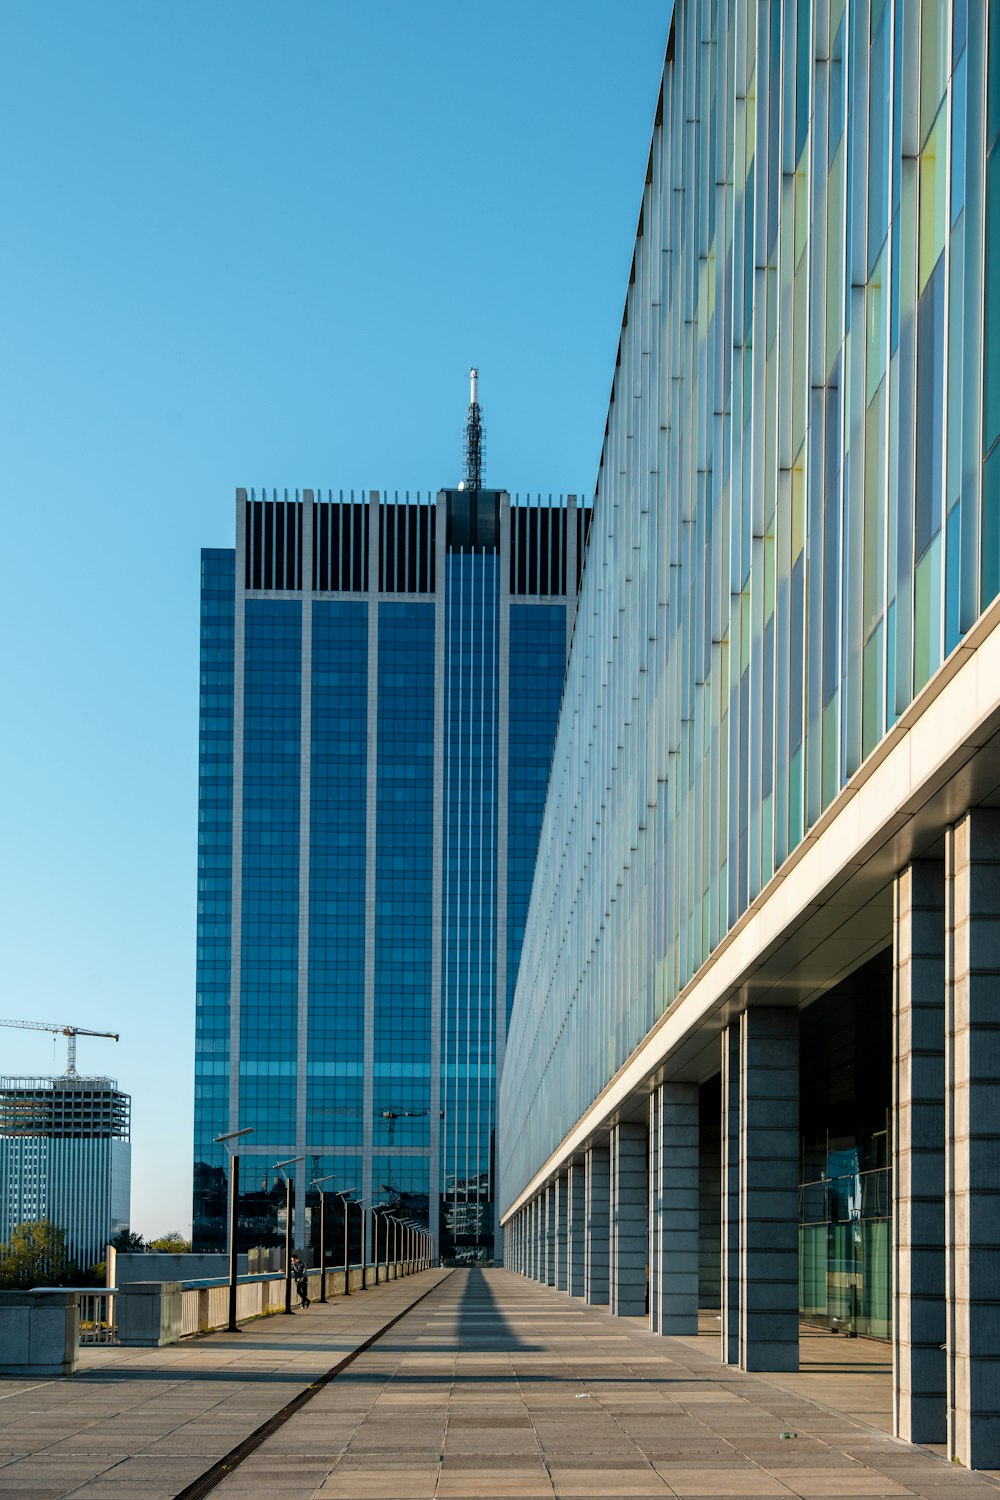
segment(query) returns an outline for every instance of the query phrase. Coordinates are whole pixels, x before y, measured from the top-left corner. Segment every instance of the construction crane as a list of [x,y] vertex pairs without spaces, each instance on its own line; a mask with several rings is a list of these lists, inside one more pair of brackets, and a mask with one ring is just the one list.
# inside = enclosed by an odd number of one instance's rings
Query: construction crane
[[22,1029],[40,1030],[67,1037],[67,1061],[66,1076],[77,1076],[76,1061],[76,1039],[78,1035],[108,1038],[116,1041],[120,1040],[118,1033],[103,1032],[75,1026],[19,1020],[0,1019],[0,1026]]

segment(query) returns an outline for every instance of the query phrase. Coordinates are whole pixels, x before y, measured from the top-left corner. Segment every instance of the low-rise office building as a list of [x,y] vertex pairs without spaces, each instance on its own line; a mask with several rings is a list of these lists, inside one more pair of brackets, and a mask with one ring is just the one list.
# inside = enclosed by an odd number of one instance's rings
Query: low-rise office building
[[501,1084],[498,1153],[507,1265],[668,1333],[694,1333],[700,1306],[719,1309],[722,1360],[752,1371],[797,1368],[800,1320],[892,1341],[895,1432],[913,1441],[945,1441],[960,1462],[1000,1467],[1000,1049],[1000,260],[1000,21],[987,5],[676,0],[646,174],[583,580]]

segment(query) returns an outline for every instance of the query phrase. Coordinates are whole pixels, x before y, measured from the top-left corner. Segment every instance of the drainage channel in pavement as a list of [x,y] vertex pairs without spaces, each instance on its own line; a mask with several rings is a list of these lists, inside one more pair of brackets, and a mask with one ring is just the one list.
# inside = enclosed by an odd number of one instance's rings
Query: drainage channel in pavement
[[175,1500],[201,1500],[232,1474],[254,1452],[332,1381],[342,1373],[361,1355],[369,1349],[447,1280],[447,1276],[438,1281],[295,1396],[201,1475],[176,1494]]

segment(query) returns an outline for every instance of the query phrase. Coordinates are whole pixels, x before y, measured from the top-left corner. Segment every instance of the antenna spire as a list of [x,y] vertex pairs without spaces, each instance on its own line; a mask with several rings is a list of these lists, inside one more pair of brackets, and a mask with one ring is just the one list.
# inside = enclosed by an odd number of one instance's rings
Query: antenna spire
[[481,409],[478,402],[478,369],[473,367],[470,372],[470,400],[466,424],[466,443],[464,488],[479,490],[482,486],[483,446],[483,430]]

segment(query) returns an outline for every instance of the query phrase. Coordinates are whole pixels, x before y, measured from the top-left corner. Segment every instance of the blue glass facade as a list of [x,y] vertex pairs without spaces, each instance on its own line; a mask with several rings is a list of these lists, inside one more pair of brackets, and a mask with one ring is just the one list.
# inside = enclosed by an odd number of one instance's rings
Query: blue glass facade
[[507,1021],[512,1007],[551,765],[566,665],[566,604],[532,605],[514,604],[510,608],[508,799],[507,910]]
[[242,920],[240,950],[240,1058],[239,1119],[255,1122],[256,1144],[271,1146],[275,1160],[294,1154],[296,1127],[301,696],[301,603],[297,600],[247,599],[245,609],[243,757]]
[[443,1215],[446,1249],[470,1248],[493,1240],[491,1138],[494,1122],[496,1038],[500,559],[495,552],[457,552],[447,558],[445,773],[443,1092]]
[[201,1249],[225,1244],[226,1159],[211,1137],[251,1125],[255,1134],[242,1145],[240,1238],[246,1243],[276,1243],[283,1235],[284,1184],[273,1163],[297,1156],[295,1237],[303,1246],[316,1237],[314,1178],[428,1221],[444,1255],[469,1260],[493,1257],[495,1100],[564,673],[568,628],[586,531],[575,505],[512,505],[501,492],[443,492],[434,503],[237,499],[237,552],[205,552],[203,563],[201,774],[195,1234]]
[[377,817],[375,847],[374,1001],[372,1087],[372,1149],[383,1154],[372,1164],[371,1188],[375,1201],[407,1199],[407,1207],[424,1215],[429,1187],[430,1098],[433,989],[433,879],[435,611],[432,602],[382,602],[378,608]]
[[[364,1031],[368,677],[368,604],[362,601],[315,601],[312,606],[312,667],[310,759],[310,826],[307,1137],[312,1146],[338,1150],[337,1165],[360,1187],[360,1159],[363,1148],[363,1053]],[[343,1153],[355,1152],[355,1160],[344,1159]]]
[[196,1067],[194,1113],[196,1237],[216,1240],[224,1232],[225,1200],[224,1153],[211,1142],[228,1128],[229,1012],[231,956],[232,878],[235,558],[232,550],[204,549],[201,557],[197,942],[196,965]]

